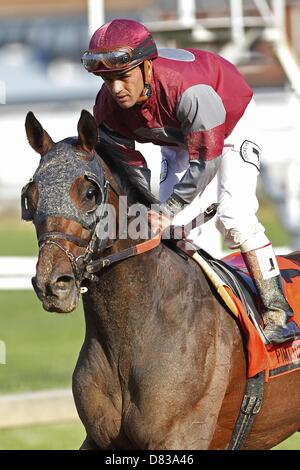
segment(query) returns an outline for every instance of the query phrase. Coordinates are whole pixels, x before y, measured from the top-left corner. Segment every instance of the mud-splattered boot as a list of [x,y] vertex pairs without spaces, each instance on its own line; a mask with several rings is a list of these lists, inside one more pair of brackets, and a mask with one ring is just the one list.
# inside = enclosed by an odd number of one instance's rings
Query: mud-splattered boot
[[262,303],[262,312],[264,324],[264,333],[268,341],[273,344],[283,343],[300,337],[300,330],[294,321],[289,321],[293,314],[292,308],[287,301],[284,295],[282,286],[280,273],[275,255],[271,244],[266,246],[246,252],[241,252],[249,272],[252,277],[261,299]]

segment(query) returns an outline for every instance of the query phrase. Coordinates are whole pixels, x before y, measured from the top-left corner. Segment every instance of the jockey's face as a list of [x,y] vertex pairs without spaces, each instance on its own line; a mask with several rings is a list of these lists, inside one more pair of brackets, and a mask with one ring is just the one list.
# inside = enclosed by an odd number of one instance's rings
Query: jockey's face
[[135,105],[140,97],[143,91],[144,87],[144,81],[143,74],[140,67],[138,66],[133,69],[120,73],[108,73],[110,74],[102,73],[101,76],[105,83],[105,84],[113,98],[120,107],[124,109],[128,109]]

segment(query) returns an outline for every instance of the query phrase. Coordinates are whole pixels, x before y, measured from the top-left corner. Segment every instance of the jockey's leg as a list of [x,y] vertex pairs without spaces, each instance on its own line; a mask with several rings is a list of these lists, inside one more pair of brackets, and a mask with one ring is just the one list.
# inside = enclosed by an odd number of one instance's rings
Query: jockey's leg
[[280,343],[300,337],[300,331],[296,324],[292,321],[287,322],[294,314],[284,295],[282,286],[280,273],[275,255],[271,243],[262,247],[243,252],[243,250],[247,249],[251,246],[248,241],[241,245],[242,255],[246,265],[254,281],[260,296],[262,302],[263,312],[263,320],[265,325],[264,332],[267,339],[272,343]]
[[280,343],[300,336],[300,332],[296,324],[288,321],[293,315],[292,309],[285,298],[282,288],[278,266],[270,241],[266,236],[264,227],[260,224],[256,216],[256,212],[258,208],[258,202],[256,196],[256,186],[259,169],[259,148],[255,143],[255,136],[249,134],[248,129],[254,130],[251,126],[255,121],[251,113],[251,117],[246,115],[244,121],[238,124],[233,133],[228,140],[231,145],[224,153],[219,173],[218,190],[218,199],[219,205],[216,225],[223,234],[230,248],[240,248],[246,264],[256,286],[262,302],[266,337],[272,343]]

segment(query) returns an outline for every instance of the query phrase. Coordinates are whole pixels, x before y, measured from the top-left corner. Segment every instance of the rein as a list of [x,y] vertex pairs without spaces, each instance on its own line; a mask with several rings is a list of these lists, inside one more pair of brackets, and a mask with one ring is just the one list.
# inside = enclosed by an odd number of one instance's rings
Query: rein
[[157,247],[161,242],[161,233],[155,237],[151,239],[134,246],[128,248],[116,253],[112,254],[89,263],[86,267],[87,273],[92,274],[99,271],[104,268],[109,266],[115,263],[146,252],[151,250]]

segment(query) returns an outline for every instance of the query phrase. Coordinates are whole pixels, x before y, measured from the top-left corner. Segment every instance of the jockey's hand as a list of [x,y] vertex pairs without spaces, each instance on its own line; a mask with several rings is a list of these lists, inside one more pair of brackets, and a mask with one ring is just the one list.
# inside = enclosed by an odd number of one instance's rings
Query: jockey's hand
[[181,198],[174,193],[165,201],[166,202],[160,204],[159,208],[162,213],[167,216],[171,218],[172,218],[176,215],[183,210],[186,204]]
[[173,224],[173,220],[175,216],[183,209],[185,204],[183,200],[181,200],[178,196],[173,193],[167,200],[166,202],[159,204],[157,212],[150,210],[149,213],[149,221],[152,225],[151,226],[152,231],[156,236],[159,232],[161,234],[169,227]]

